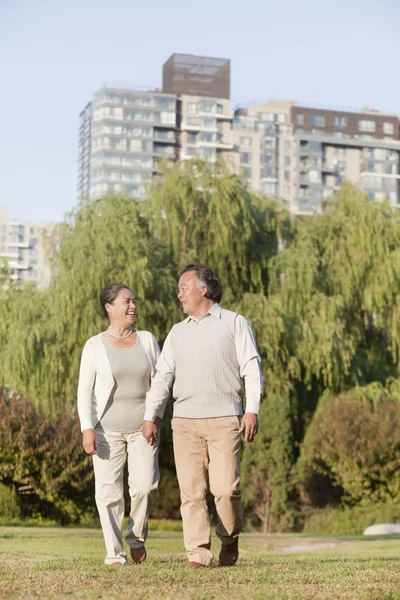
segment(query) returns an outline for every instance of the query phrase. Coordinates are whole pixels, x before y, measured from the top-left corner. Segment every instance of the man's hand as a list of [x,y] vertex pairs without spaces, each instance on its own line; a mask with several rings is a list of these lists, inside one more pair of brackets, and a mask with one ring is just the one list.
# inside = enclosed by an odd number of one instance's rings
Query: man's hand
[[147,441],[149,445],[156,445],[159,435],[159,429],[161,421],[162,420],[157,416],[154,422],[145,420],[141,428],[142,435],[144,436]]
[[84,449],[87,454],[91,455],[95,455],[97,452],[97,441],[93,429],[87,429],[82,432],[83,433],[83,437],[82,444]]
[[253,442],[258,430],[258,421],[257,414],[248,412],[247,412],[242,416],[241,426],[239,432],[245,431],[244,441],[249,443]]

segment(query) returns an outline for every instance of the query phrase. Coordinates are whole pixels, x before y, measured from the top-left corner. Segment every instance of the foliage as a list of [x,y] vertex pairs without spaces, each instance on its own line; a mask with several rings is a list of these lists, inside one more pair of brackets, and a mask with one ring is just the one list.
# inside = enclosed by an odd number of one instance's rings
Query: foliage
[[93,502],[92,467],[90,459],[82,454],[78,424],[68,413],[55,419],[35,409],[32,403],[16,395],[8,395],[3,392],[0,396],[0,483],[16,493],[22,516],[35,516],[39,514],[46,518],[54,519],[63,524],[78,522],[87,514],[94,511]]
[[294,487],[292,477],[292,470],[294,462],[293,441],[293,433],[291,423],[291,418],[288,401],[281,397],[271,395],[262,403],[259,415],[259,433],[252,444],[245,444],[243,454],[242,473],[243,502],[245,511],[249,514],[253,525],[262,524],[261,530],[264,534],[279,531],[289,531],[293,529],[295,518]]
[[[46,290],[12,282],[6,265],[0,267],[0,383],[32,400],[37,408],[38,431],[53,431],[47,415],[73,415],[80,356],[85,341],[105,327],[98,305],[98,292],[105,284],[121,281],[131,286],[140,302],[138,327],[151,330],[162,344],[171,325],[182,317],[176,298],[177,271],[187,262],[198,259],[213,266],[224,290],[222,305],[246,315],[253,328],[261,357],[268,398],[260,414],[264,424],[253,450],[246,449],[244,458],[251,474],[244,487],[249,520],[256,522],[263,490],[272,489],[271,528],[287,528],[293,521],[292,474],[296,473],[297,502],[303,507],[386,500],[398,494],[394,465],[398,457],[397,439],[385,412],[396,422],[395,398],[400,398],[399,358],[400,332],[400,214],[384,203],[372,203],[359,190],[346,184],[322,212],[311,217],[291,219],[281,202],[257,196],[220,161],[211,166],[197,159],[175,166],[159,165],[160,178],[152,181],[145,204],[113,193],[68,215],[46,240],[54,279]],[[156,517],[178,516],[178,497],[168,424],[164,423],[161,441],[162,480]],[[352,423],[344,417],[348,407],[361,436],[375,436],[376,447],[360,441],[355,455],[369,474],[360,473],[351,461]],[[267,484],[254,478],[253,468],[258,460],[266,461]],[[340,425],[341,444],[328,429],[330,416]],[[348,459],[339,465],[338,447]],[[321,444],[311,447],[311,433]],[[49,481],[45,492],[55,497]],[[381,470],[373,457],[386,462]],[[369,400],[360,400],[364,386]],[[26,408],[22,418],[34,418]],[[267,404],[280,398],[274,409]],[[27,452],[27,465],[34,460]],[[325,427],[326,437],[317,435]],[[362,443],[367,449],[364,459]]]
[[368,388],[328,398],[316,412],[304,444],[302,461],[305,480],[311,480],[314,473],[321,475],[343,491],[342,502],[350,505],[389,502],[398,502],[400,498],[400,475],[399,471],[400,439],[400,403],[390,398],[382,388],[380,398],[376,398],[376,388],[372,385],[373,401],[368,396]]
[[309,534],[317,534],[322,535],[326,534],[343,535],[357,535],[362,534],[365,529],[373,524],[382,523],[400,523],[400,505],[397,503],[381,503],[349,507],[327,507],[323,509],[315,509],[310,511],[305,520],[304,525],[303,532]]

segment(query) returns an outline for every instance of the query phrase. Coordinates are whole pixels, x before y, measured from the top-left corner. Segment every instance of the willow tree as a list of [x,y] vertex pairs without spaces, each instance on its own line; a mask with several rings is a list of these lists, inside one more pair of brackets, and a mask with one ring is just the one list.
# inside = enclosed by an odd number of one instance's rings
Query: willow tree
[[138,326],[144,328],[149,327],[158,338],[163,335],[169,318],[169,308],[164,296],[171,297],[176,282],[169,275],[165,255],[157,241],[152,239],[140,204],[122,196],[110,195],[73,213],[54,230],[48,244],[53,275],[51,285],[43,291],[24,292],[14,298],[14,306],[9,314],[9,321],[13,330],[12,359],[18,367],[13,370],[13,389],[28,395],[48,409],[56,411],[75,402],[80,353],[87,338],[105,328],[105,323],[101,315],[98,297],[100,289],[105,285],[114,282],[123,282],[130,286],[140,301]]
[[191,160],[179,165],[161,165],[162,176],[151,185],[146,206],[154,235],[160,239],[166,250],[170,263],[176,271],[186,263],[198,260],[210,265],[216,271],[228,296],[237,301],[245,292],[262,293],[266,292],[268,280],[267,271],[269,258],[277,253],[279,240],[279,225],[288,217],[279,203],[268,202],[251,193],[244,181],[232,172],[221,159],[211,166],[200,160]]
[[[297,221],[295,235],[288,246],[271,262],[271,289],[278,298],[285,323],[284,339],[286,359],[286,381],[295,392],[292,396],[294,413],[298,423],[304,423],[315,409],[319,395],[327,388],[337,392],[375,380],[384,381],[388,376],[397,374],[398,316],[400,285],[400,219],[388,204],[373,203],[354,187],[345,184],[338,198],[327,205],[323,214]],[[299,425],[298,438],[303,436],[303,427]]]

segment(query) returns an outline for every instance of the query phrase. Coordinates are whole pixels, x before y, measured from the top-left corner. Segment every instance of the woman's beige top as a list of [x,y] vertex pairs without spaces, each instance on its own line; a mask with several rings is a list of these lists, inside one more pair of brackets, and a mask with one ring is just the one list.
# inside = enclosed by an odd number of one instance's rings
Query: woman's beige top
[[134,347],[121,349],[114,346],[103,336],[105,346],[114,380],[114,386],[100,421],[101,427],[106,430],[127,433],[139,430],[143,422],[146,394],[150,387],[151,366],[138,336]]

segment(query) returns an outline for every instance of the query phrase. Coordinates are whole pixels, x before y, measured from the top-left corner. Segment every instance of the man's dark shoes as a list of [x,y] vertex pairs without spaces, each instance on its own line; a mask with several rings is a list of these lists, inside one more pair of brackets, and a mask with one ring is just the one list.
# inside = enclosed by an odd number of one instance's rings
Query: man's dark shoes
[[227,567],[234,566],[236,563],[239,555],[238,544],[239,539],[237,537],[234,542],[225,545],[223,544],[220,552],[219,559],[219,566],[223,567]]
[[134,563],[139,564],[143,563],[146,560],[147,554],[146,550],[144,546],[137,548],[131,548],[130,551],[131,557]]

